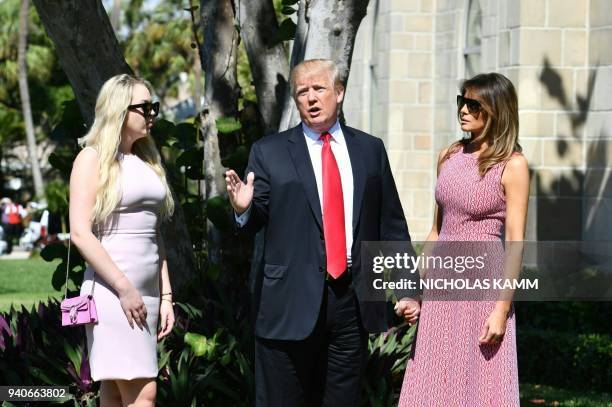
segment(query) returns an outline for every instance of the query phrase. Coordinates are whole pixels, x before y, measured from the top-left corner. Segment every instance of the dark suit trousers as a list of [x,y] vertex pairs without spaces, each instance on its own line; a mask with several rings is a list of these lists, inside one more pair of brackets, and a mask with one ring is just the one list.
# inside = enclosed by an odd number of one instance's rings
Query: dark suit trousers
[[345,406],[358,407],[362,388],[362,378],[367,358],[367,334],[361,325],[358,303],[353,287],[341,277],[340,281],[326,281],[326,291],[315,328],[309,337],[300,341],[275,340],[256,338],[255,370],[256,374],[256,405],[260,407]]

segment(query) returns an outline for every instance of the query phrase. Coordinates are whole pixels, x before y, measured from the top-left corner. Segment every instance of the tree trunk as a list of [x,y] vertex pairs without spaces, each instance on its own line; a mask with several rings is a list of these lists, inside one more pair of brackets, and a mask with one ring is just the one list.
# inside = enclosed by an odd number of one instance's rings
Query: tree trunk
[[[41,0],[33,0],[46,31],[56,45],[55,49],[61,65],[69,80],[84,118],[90,125],[93,121],[96,98],[100,88],[107,79],[117,74],[126,73],[133,74],[131,69],[124,58],[107,15],[100,0],[94,1],[68,0],[56,2]],[[182,209],[175,196],[175,212],[172,218],[162,224],[162,228],[173,289],[177,290],[196,275],[197,271],[191,243],[185,223]]]
[[[366,13],[369,0],[300,0],[299,4],[297,29],[291,59],[291,67],[304,60],[318,58],[332,59],[338,67],[345,89],[348,80],[355,40],[359,26]],[[291,127],[299,123],[299,115],[291,97],[288,93],[284,103],[281,124],[281,130]]]
[[193,94],[194,104],[194,108],[196,115],[200,114],[202,109],[201,107],[202,89],[201,91],[202,85],[202,68],[200,60],[196,57],[193,64],[194,78]]
[[92,1],[67,0],[55,2],[51,2],[43,0],[33,0],[46,31],[56,45],[55,49],[61,65],[71,84],[81,110],[85,119],[90,125],[93,120],[95,104],[98,93],[103,83],[112,76],[123,73],[133,73],[124,58],[105,10],[100,0]]
[[279,108],[278,100],[283,100],[286,96],[288,88],[289,66],[286,50],[282,43],[274,45],[272,42],[279,27],[276,18],[272,0],[251,0],[239,2],[238,16],[241,32],[241,37],[244,42],[250,64],[256,91],[259,108],[263,118],[266,134],[277,132],[282,112]]
[[238,104],[237,57],[238,34],[234,26],[234,11],[230,0],[201,0],[201,22],[204,28],[204,40],[201,45],[200,54],[202,67],[205,74],[205,102],[203,123],[208,123],[203,126],[205,138],[205,164],[207,169],[206,174],[206,199],[214,197],[225,191],[224,184],[224,169],[221,164],[220,158],[224,153],[223,143],[219,144],[215,121],[222,117],[236,117]]
[[38,158],[38,150],[35,136],[31,109],[29,89],[27,79],[27,63],[26,59],[29,15],[29,0],[22,0],[21,4],[19,28],[18,56],[19,78],[19,91],[22,104],[22,111],[24,119],[29,157],[34,185],[35,194],[37,199],[46,201],[43,181]]
[[[221,156],[225,153],[224,144],[220,142],[216,125],[216,120],[221,117],[236,118],[238,109],[237,52],[238,48],[238,34],[234,25],[234,11],[231,0],[201,0],[201,22],[204,28],[204,39],[200,49],[200,57],[205,76],[205,104],[202,114],[202,132],[204,140],[205,189],[204,194],[205,200],[215,197],[225,192],[224,169],[221,163]],[[208,221],[208,244],[209,262],[216,265],[220,264],[222,239],[221,232]]]

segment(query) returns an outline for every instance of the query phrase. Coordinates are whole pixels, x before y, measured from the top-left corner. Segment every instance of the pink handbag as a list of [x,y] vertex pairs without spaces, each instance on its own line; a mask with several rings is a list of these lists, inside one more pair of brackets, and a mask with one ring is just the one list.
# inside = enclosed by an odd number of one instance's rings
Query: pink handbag
[[69,267],[71,240],[69,240],[67,261],[66,274],[66,282],[64,299],[60,305],[62,321],[62,326],[75,326],[92,323],[96,323],[98,320],[97,312],[95,302],[93,296],[93,292],[95,281],[95,271],[94,274],[91,290],[89,294],[71,298],[67,298],[67,291]]

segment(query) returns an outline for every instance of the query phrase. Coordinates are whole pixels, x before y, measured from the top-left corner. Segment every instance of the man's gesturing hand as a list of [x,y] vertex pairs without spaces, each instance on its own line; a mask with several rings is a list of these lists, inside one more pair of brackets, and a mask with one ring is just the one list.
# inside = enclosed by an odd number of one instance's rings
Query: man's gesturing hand
[[254,172],[249,172],[247,176],[247,184],[243,183],[234,170],[228,170],[225,174],[225,178],[229,199],[232,206],[238,215],[244,213],[250,205],[253,197],[253,192],[254,188],[253,184],[254,180]]

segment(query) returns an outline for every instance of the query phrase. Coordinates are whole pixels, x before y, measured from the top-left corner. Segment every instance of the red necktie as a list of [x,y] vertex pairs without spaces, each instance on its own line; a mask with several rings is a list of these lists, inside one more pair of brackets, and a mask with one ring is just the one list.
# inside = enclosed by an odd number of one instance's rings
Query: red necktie
[[342,187],[339,169],[330,144],[331,136],[327,131],[320,136],[323,142],[322,153],[323,206],[323,224],[327,262],[327,271],[333,278],[337,279],[346,270],[347,264],[344,208]]

